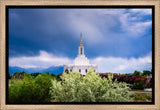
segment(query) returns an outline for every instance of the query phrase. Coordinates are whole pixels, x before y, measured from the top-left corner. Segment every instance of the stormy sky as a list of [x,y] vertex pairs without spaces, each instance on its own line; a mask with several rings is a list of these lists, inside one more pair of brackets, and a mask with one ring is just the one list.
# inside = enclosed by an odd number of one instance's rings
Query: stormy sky
[[82,38],[84,46],[85,55],[90,61],[90,63],[98,65],[98,72],[108,72],[127,73],[131,73],[137,70],[141,71],[146,70],[151,70],[152,66],[151,54],[152,52],[152,9],[137,9],[132,8],[126,9],[80,9],[35,9],[23,9],[19,8],[17,9],[9,9],[9,66],[15,66],[25,68],[47,68],[51,66],[60,66],[64,64],[71,64],[78,53],[78,47],[80,40],[80,34],[82,31]]

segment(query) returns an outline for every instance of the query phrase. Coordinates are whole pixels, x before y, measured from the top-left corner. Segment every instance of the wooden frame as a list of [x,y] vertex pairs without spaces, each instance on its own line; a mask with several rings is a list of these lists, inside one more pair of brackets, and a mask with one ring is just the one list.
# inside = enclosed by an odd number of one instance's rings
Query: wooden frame
[[[77,110],[86,109],[93,109],[91,110],[101,109],[122,110],[120,109],[125,110],[129,109],[134,110],[159,110],[160,108],[160,79],[159,81],[160,75],[160,59],[159,61],[160,53],[160,44],[158,44],[158,41],[160,41],[160,1],[158,0],[112,0],[114,1],[108,0],[93,0],[95,1],[89,0],[79,0],[75,1],[71,0],[67,1],[63,0],[17,0],[3,0],[1,1],[0,2],[0,27],[1,25],[0,32],[0,50],[1,48],[0,61],[0,105],[1,109],[58,109],[56,110],[63,109],[73,109]],[[5,59],[6,59],[5,50],[7,45],[5,43],[6,37],[6,28],[5,21],[6,23],[5,13],[6,15],[5,9],[6,5],[11,5],[9,6],[16,5],[30,5],[34,6],[35,5],[61,5],[59,6],[68,5],[89,5],[93,6],[98,5],[124,5],[128,6],[132,5],[151,5],[155,7],[155,33],[155,55],[154,53],[155,61],[154,63],[155,67],[155,104],[151,105],[139,105],[141,104],[135,105],[132,104],[128,105],[102,105],[92,105],[94,104],[86,105],[77,105],[70,105],[72,104],[66,105],[17,105],[6,105],[6,93],[5,88],[6,83],[5,79],[6,75],[5,76],[6,71],[5,69],[6,63]]]

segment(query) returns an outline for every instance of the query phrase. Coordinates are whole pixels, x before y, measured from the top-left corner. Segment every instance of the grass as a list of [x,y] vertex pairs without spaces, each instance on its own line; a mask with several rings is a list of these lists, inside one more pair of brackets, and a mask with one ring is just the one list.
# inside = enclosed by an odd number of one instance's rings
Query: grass
[[142,93],[144,94],[140,93],[136,93],[134,94],[130,97],[134,98],[135,102],[141,102],[139,101],[144,102],[151,102],[152,98],[152,94],[144,93],[146,94]]

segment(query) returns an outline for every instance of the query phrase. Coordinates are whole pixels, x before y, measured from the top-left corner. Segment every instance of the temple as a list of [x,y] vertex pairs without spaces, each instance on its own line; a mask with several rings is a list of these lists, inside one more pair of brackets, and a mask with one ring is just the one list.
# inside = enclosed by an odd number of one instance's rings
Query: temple
[[89,64],[89,60],[88,60],[86,56],[85,58],[84,50],[84,46],[82,40],[82,32],[80,35],[80,43],[78,49],[78,55],[73,62],[73,64],[64,65],[64,73],[67,68],[69,72],[79,72],[83,75],[87,75],[85,74],[91,69],[95,72],[97,73],[97,65],[95,64]]

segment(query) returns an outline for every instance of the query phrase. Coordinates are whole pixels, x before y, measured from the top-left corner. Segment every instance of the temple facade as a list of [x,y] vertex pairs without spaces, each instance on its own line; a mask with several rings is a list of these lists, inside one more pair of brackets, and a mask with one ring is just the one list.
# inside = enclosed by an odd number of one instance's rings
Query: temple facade
[[91,69],[95,72],[97,73],[97,65],[95,64],[90,64],[88,59],[87,58],[86,56],[85,58],[84,50],[84,46],[82,40],[82,34],[81,32],[80,39],[80,43],[78,49],[78,55],[73,62],[73,64],[64,65],[64,73],[67,68],[69,72],[79,72],[83,75],[87,75],[85,74]]

